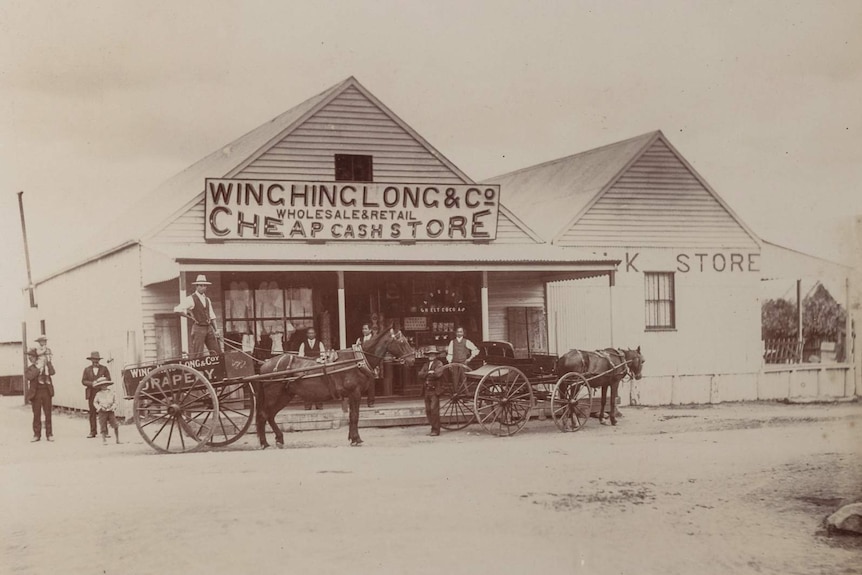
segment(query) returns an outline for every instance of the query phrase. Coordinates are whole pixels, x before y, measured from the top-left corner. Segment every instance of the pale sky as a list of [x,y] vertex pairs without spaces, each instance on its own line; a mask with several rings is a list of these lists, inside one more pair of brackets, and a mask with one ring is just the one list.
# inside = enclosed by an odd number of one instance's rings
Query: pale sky
[[593,2],[461,1],[341,2],[3,1],[0,5],[0,335],[18,334],[19,287],[26,283],[16,192],[23,190],[35,276],[54,270],[72,245],[133,202],[134,198],[216,149],[311,96],[352,75],[466,173],[477,180],[659,129],[750,227],[764,239],[835,260],[849,259],[852,216],[862,211],[862,2],[719,1]]

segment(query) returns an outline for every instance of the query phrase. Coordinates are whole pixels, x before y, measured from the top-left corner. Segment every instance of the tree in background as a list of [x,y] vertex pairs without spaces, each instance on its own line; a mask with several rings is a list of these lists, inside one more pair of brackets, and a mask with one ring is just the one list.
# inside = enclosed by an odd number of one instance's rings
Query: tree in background
[[[805,342],[805,356],[819,353],[821,342],[836,342],[836,361],[845,361],[845,347],[846,311],[822,284],[818,283],[815,287],[803,300],[803,335]],[[797,335],[797,309],[795,303],[784,299],[768,299],[763,302],[761,311],[762,325],[762,339],[766,341],[784,339],[795,339]]]
[[806,339],[815,339],[823,341],[837,341],[839,334],[844,334],[846,323],[846,312],[822,284],[817,284],[816,288],[807,296],[803,300],[803,335]]
[[797,313],[795,304],[783,299],[767,299],[762,305],[762,340],[771,340],[789,338],[795,337],[797,332]]

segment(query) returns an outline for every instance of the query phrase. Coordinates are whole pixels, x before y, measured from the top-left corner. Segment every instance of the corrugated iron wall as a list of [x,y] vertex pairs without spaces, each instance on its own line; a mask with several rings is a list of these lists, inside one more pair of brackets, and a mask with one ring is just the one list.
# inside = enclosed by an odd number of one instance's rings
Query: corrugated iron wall
[[607,278],[590,279],[549,282],[547,288],[549,338],[551,353],[560,355],[571,349],[592,350],[610,346],[612,342],[611,331],[610,289]]

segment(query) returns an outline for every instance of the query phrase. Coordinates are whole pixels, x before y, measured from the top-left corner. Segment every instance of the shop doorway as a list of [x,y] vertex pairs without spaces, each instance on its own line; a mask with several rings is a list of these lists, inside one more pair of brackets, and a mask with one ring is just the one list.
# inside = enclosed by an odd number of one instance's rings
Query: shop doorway
[[[362,323],[369,323],[374,331],[388,329],[391,325],[403,332],[415,349],[433,347],[444,349],[453,337],[457,326],[463,326],[469,334],[481,334],[482,317],[481,302],[481,272],[389,272],[385,273],[347,272],[345,278],[347,344],[353,344],[360,335]],[[416,381],[415,374],[424,362],[421,358],[410,373],[400,373],[396,366],[384,364],[385,373],[377,393],[383,395],[420,396],[421,384]]]

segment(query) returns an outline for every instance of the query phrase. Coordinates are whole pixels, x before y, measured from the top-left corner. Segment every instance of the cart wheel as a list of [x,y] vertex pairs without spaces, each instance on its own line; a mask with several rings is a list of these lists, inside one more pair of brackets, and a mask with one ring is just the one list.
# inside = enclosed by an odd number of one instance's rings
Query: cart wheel
[[551,411],[554,422],[561,431],[576,431],[582,428],[589,419],[592,400],[592,389],[583,375],[576,373],[568,373],[561,377],[554,387],[551,397]]
[[205,446],[212,436],[219,417],[219,407],[216,392],[203,374],[191,367],[175,364],[169,364],[154,369],[139,384],[135,392],[133,408],[136,427],[143,438],[153,449],[165,453],[180,453],[197,451]]
[[256,404],[256,399],[250,382],[244,382],[228,383],[219,382],[212,384],[217,394],[219,416],[211,438],[206,444],[215,447],[223,447],[231,444],[238,440],[247,432],[253,421]]
[[455,363],[444,366],[440,379],[441,387],[440,397],[441,401],[440,409],[441,419],[441,427],[448,430],[457,430],[465,428],[475,421],[475,415],[473,405],[474,398],[466,375],[468,368],[464,364]]
[[498,436],[510,436],[520,431],[527,424],[534,401],[532,386],[523,372],[516,368],[508,366],[500,366],[486,374],[478,383],[474,397],[474,408],[477,419],[486,431]]

